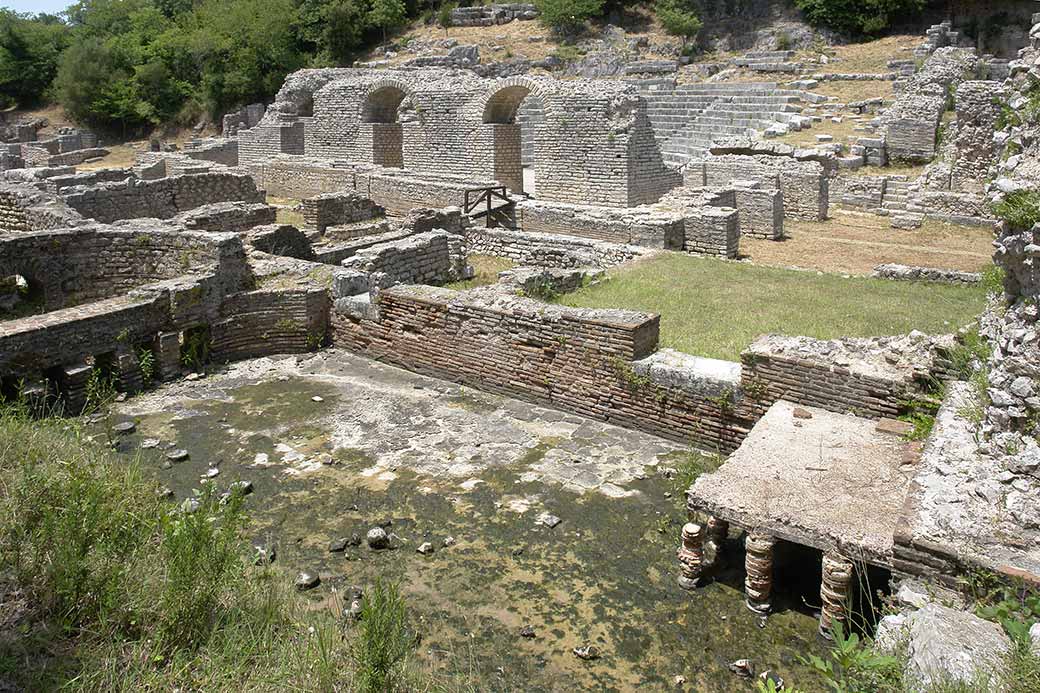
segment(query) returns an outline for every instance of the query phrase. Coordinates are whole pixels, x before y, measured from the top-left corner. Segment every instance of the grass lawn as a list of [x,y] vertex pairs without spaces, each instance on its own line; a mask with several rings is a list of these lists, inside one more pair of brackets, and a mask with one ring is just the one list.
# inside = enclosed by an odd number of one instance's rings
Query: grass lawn
[[890,281],[770,268],[667,252],[608,272],[608,280],[561,297],[560,304],[579,307],[618,307],[661,314],[660,346],[708,357],[737,360],[742,349],[763,333],[813,336],[818,338],[855,337],[897,334],[916,329],[930,333],[950,332],[970,322],[984,307],[985,291],[979,287]]

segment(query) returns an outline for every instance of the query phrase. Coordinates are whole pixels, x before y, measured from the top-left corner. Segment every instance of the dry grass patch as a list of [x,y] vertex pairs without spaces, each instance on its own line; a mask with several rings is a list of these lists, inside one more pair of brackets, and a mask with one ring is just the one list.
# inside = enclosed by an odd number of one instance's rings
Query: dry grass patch
[[785,232],[790,238],[780,242],[749,238],[741,238],[741,253],[758,265],[777,267],[797,267],[828,272],[868,276],[877,264],[894,263],[967,271],[980,271],[991,263],[993,234],[989,229],[948,224],[930,220],[917,230],[891,229],[887,217],[838,211],[826,222],[785,221]]
[[817,338],[858,337],[904,333],[916,329],[931,333],[948,333],[968,323],[980,313],[986,301],[983,288],[892,281],[770,268],[670,252],[608,271],[608,280],[561,297],[561,304],[592,308],[616,307],[661,314],[660,345],[703,356],[733,360],[758,336],[765,333],[812,336]]
[[917,35],[894,35],[870,41],[833,47],[827,52],[833,58],[829,64],[820,67],[820,71],[848,73],[878,73],[891,71],[887,66],[888,60],[909,59],[913,57],[911,52],[914,47],[922,42],[923,38]]
[[474,268],[474,276],[470,279],[446,284],[447,288],[462,290],[491,285],[498,282],[498,273],[514,268],[515,264],[511,259],[498,256],[479,254],[472,254],[467,257],[467,262]]
[[840,123],[835,123],[829,118],[824,118],[819,122],[814,122],[811,128],[799,131],[793,131],[776,139],[781,142],[801,147],[814,146],[819,143],[815,136],[823,134],[831,135],[835,143],[851,143],[857,138],[870,135],[863,127],[865,119],[853,120],[843,114]]

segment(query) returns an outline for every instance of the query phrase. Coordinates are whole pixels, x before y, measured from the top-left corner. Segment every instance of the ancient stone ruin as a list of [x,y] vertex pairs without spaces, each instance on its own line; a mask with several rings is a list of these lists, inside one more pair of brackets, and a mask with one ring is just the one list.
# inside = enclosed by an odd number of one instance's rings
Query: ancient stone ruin
[[[1037,38],[1010,62],[976,54],[947,23],[932,29],[913,62],[894,68],[895,99],[837,105],[811,90],[822,81],[856,81],[856,75],[812,72],[789,51],[749,52],[732,66],[762,73],[796,74],[799,83],[568,79],[533,74],[489,79],[470,69],[438,66],[301,70],[289,76],[272,104],[248,106],[224,118],[222,138],[196,141],[181,151],[141,151],[133,168],[78,170],[74,166],[103,154],[92,134],[80,130],[38,141],[32,128],[16,127],[0,166],[0,387],[41,410],[58,405],[72,416],[84,410],[92,373],[110,373],[119,392],[133,394],[201,368],[203,358],[213,364],[330,348],[410,371],[728,456],[717,470],[700,476],[689,489],[676,576],[692,600],[718,570],[724,544],[743,534],[747,607],[767,615],[779,580],[773,556],[784,542],[822,553],[818,628],[826,635],[844,621],[858,571],[882,568],[895,584],[956,591],[959,577],[974,567],[1040,585],[1040,486],[1035,422],[1040,417],[1038,227],[1020,228],[996,218],[992,204],[1038,186],[1036,126],[1007,123],[1001,106],[1022,107],[1040,76]],[[994,229],[1006,290],[983,314],[980,330],[992,353],[974,366],[989,375],[980,395],[954,363],[966,331],[826,340],[790,335],[762,334],[733,363],[659,347],[660,315],[618,308],[582,309],[543,300],[578,289],[610,268],[667,252],[740,259],[742,241],[784,242],[785,223],[826,221],[839,206],[908,230],[935,219]],[[795,146],[774,141],[835,114],[863,119],[852,145]],[[881,281],[979,283],[979,274],[886,263],[874,272]],[[454,23],[485,26],[533,17],[532,5],[491,5],[454,10]],[[908,409],[934,391],[945,384],[934,428],[922,444],[906,440]],[[516,266],[491,285],[465,289],[444,286],[471,278],[473,254],[503,257]],[[887,165],[924,164],[919,176],[884,172]],[[937,616],[924,609],[901,618],[904,625]],[[614,482],[598,479],[594,487],[625,493]]]

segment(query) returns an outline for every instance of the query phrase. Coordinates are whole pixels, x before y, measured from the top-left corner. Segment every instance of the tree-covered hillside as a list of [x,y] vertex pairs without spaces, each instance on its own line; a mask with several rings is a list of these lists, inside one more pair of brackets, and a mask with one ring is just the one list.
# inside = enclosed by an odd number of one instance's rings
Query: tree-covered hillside
[[[271,99],[287,73],[300,68],[344,65],[413,19],[446,22],[455,3],[445,0],[81,0],[59,16],[22,14],[0,9],[0,106],[30,108],[49,102],[59,102],[72,119],[92,127],[129,133],[162,124],[192,125],[205,115],[213,117],[245,103]],[[920,6],[921,0],[795,0],[812,23],[838,28],[851,34],[881,32],[891,16]],[[555,31],[573,34],[582,30],[587,20],[599,19],[627,4],[625,0],[536,0],[543,22]],[[697,16],[697,0],[656,0],[654,8],[664,30],[684,38],[695,38],[701,24]]]

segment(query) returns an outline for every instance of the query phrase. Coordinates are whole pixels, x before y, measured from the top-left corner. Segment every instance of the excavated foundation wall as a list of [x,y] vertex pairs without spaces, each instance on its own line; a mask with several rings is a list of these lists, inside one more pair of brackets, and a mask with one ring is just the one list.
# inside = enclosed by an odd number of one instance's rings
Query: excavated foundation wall
[[216,270],[220,281],[230,290],[238,290],[246,281],[247,270],[241,245],[234,236],[196,232],[156,231],[95,227],[82,229],[23,234],[0,235],[0,276],[21,275],[42,289],[45,307],[50,310],[115,296],[140,286],[212,268]]
[[383,290],[377,300],[378,320],[338,309],[332,312],[332,331],[337,345],[414,370],[631,427],[725,451],[735,449],[752,424],[730,405],[707,394],[698,395],[657,385],[634,374],[633,361],[649,356],[658,342],[658,316],[618,310],[585,310],[550,306],[528,299],[500,295],[489,299],[435,287],[401,286]]
[[221,319],[211,325],[211,351],[213,359],[218,362],[238,360],[282,353],[299,353],[318,349],[325,341],[328,328],[329,304],[328,292],[321,288],[290,290],[258,290],[232,295],[223,302],[220,308]]
[[123,183],[102,184],[88,189],[72,188],[62,192],[62,196],[68,205],[84,216],[106,224],[121,219],[145,218],[168,219],[182,212],[210,204],[229,201],[262,202],[263,197],[252,178],[245,173],[229,172],[209,172],[192,175],[183,175],[151,180],[130,179]]

